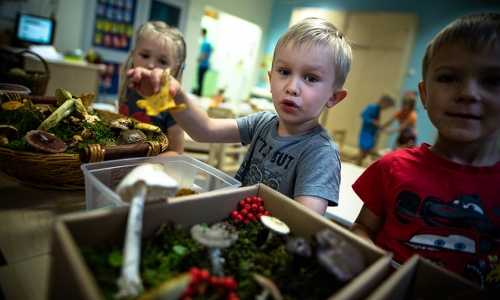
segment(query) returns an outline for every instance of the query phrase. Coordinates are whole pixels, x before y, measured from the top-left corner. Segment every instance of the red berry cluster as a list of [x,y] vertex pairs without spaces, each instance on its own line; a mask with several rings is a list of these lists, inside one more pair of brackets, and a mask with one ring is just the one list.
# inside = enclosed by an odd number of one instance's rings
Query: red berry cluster
[[264,202],[262,198],[258,196],[252,196],[250,197],[246,197],[242,200],[240,200],[238,205],[238,209],[231,212],[231,219],[236,223],[241,223],[247,224],[250,222],[254,222],[259,220],[262,215],[271,215],[271,213],[264,208]]
[[221,292],[221,294],[225,295],[226,300],[240,300],[236,293],[237,283],[233,277],[229,276],[214,276],[210,274],[208,270],[195,267],[193,267],[189,270],[191,277],[191,281],[187,289],[186,289],[181,297],[182,300],[188,300],[193,299],[193,297],[206,295],[205,294],[208,288],[211,287],[216,291]]

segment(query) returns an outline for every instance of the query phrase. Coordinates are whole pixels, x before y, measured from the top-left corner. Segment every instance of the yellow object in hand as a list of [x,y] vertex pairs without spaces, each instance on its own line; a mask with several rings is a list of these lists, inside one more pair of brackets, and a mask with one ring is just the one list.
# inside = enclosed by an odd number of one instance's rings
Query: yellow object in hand
[[138,100],[136,103],[137,107],[145,110],[148,116],[158,116],[161,112],[169,110],[181,110],[186,108],[185,104],[177,105],[174,100],[169,91],[170,85],[170,70],[166,69],[162,75],[162,80],[163,84],[159,92],[143,99]]

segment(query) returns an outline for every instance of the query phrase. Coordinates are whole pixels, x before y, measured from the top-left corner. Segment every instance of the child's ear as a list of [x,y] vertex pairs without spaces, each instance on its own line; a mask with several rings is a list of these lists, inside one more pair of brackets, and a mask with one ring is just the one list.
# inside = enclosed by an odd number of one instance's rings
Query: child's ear
[[418,85],[419,92],[421,101],[424,108],[426,109],[427,107],[426,103],[428,98],[427,97],[425,83],[424,81],[420,81]]
[[331,98],[327,101],[326,106],[328,108],[330,108],[342,101],[347,95],[347,90],[343,89],[340,89],[335,91]]
[[271,73],[270,69],[267,73],[269,81],[270,84],[271,82]]

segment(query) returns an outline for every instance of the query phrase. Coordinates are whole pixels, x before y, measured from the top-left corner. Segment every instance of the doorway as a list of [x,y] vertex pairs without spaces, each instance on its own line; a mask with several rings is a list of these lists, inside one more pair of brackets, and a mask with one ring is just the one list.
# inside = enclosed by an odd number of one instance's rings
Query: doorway
[[237,103],[243,100],[247,99],[254,84],[251,80],[257,69],[257,59],[261,41],[262,31],[260,27],[253,23],[210,7],[207,7],[201,21],[201,28],[207,29],[207,38],[213,47],[213,52],[210,59],[210,68],[205,77],[203,85],[203,96],[214,96],[219,90],[223,89],[225,98],[229,101]]

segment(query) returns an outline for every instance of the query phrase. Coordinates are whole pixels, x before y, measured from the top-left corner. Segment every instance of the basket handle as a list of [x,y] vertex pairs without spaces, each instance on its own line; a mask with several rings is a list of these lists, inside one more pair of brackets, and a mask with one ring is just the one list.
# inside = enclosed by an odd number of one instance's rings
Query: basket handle
[[29,50],[23,50],[17,53],[20,54],[18,55],[24,56],[24,54],[29,54],[36,57],[37,58],[41,61],[44,67],[46,75],[50,75],[50,73],[48,65],[46,61],[41,56],[34,52]]

